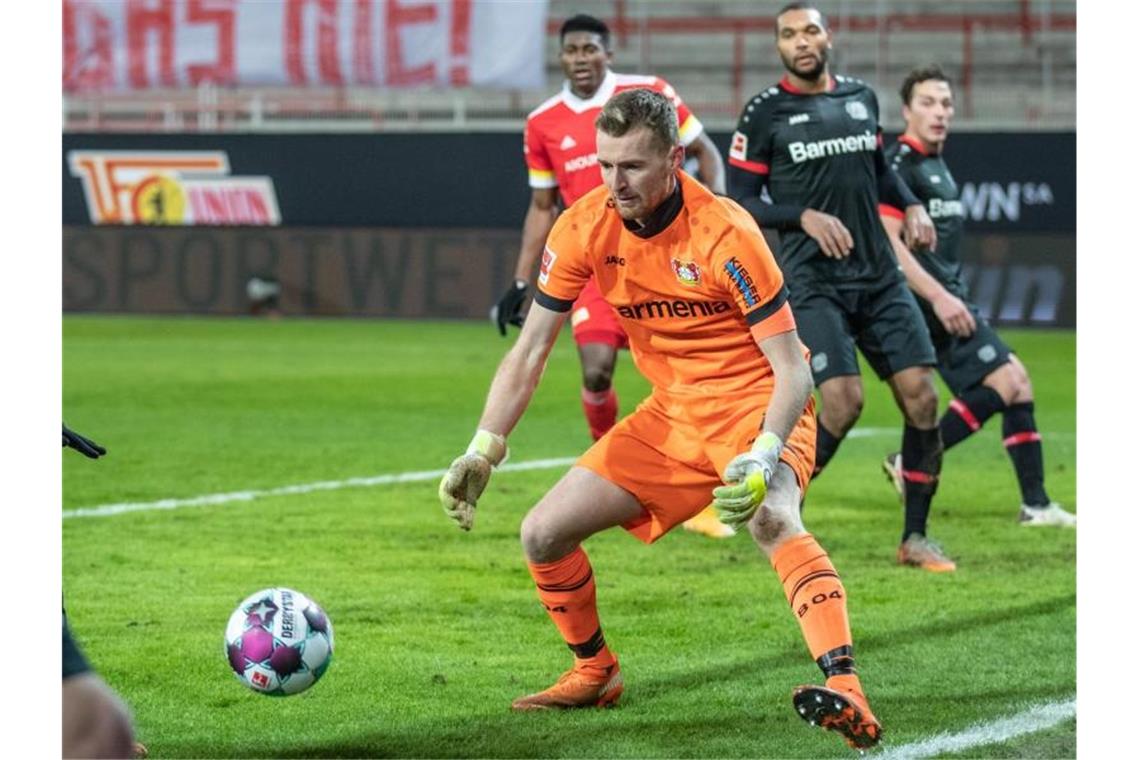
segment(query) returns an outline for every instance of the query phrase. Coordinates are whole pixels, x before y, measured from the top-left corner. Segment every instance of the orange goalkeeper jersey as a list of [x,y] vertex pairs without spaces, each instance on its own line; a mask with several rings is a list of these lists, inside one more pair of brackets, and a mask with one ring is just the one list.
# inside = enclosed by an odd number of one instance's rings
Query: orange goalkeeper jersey
[[[634,363],[655,388],[654,396],[682,415],[689,409],[702,418],[697,399],[752,391],[751,403],[763,402],[773,386],[772,369],[755,340],[795,328],[782,273],[751,215],[730,199],[714,195],[694,179],[679,172],[680,197],[662,204],[680,206],[671,219],[661,220],[662,229],[632,232],[619,216],[604,185],[588,193],[559,217],[544,248],[535,301],[555,311],[566,311],[592,275],[626,330]],[[711,414],[716,404],[706,407]]]

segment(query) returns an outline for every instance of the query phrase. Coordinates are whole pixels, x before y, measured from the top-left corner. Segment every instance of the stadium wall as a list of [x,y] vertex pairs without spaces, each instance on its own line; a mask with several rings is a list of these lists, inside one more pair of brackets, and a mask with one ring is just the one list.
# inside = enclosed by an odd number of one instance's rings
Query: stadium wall
[[[104,312],[243,314],[251,309],[246,286],[252,277],[275,279],[281,284],[280,309],[286,315],[483,318],[511,275],[528,194],[517,133],[415,134],[149,135],[65,134],[63,141],[63,303],[66,311]],[[1074,133],[957,133],[945,154],[962,189],[968,220],[963,256],[975,297],[986,315],[1000,324],[1069,327],[1075,326],[1076,145]],[[221,169],[203,175],[172,168],[171,158],[213,155]],[[226,226],[145,224],[164,214],[234,222]],[[253,214],[248,204],[224,204],[225,193],[253,194]],[[714,140],[725,150],[728,134],[713,134]],[[120,197],[118,212],[107,199]],[[164,182],[145,182],[158,173]]]

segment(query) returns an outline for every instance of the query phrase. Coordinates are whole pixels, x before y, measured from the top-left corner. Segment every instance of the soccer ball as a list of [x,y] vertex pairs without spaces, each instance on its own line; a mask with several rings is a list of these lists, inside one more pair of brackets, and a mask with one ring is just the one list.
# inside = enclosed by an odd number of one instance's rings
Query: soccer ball
[[331,622],[318,604],[303,594],[289,588],[269,588],[257,592],[244,599],[230,617],[225,633],[225,648],[229,664],[243,684],[257,692],[274,696],[286,696],[302,692],[319,680],[330,664],[333,650],[333,630]]

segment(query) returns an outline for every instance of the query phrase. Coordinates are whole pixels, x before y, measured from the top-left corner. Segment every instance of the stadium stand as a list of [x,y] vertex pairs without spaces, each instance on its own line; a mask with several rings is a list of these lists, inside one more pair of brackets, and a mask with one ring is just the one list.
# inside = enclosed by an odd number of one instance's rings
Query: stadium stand
[[[65,129],[72,131],[328,131],[491,130],[516,129],[534,103],[542,101],[561,76],[556,64],[557,28],[564,18],[581,11],[607,19],[615,33],[615,68],[629,73],[657,73],[673,83],[711,129],[731,129],[744,99],[783,73],[771,43],[772,17],[783,1],[746,3],[718,0],[551,0],[547,30],[547,85],[538,90],[327,88],[221,88],[207,84],[198,88],[98,95],[64,95]],[[884,128],[900,128],[893,88],[917,62],[938,61],[956,82],[959,99],[959,130],[1073,129],[1076,116],[1076,3],[1072,0],[881,0],[873,3],[844,0],[822,3],[841,42],[834,69],[867,80],[876,87],[884,107]]]

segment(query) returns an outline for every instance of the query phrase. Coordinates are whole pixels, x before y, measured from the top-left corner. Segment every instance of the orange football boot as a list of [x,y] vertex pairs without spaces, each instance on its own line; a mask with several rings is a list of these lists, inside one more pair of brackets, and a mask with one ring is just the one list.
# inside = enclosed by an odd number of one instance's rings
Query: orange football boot
[[735,535],[735,529],[720,521],[714,508],[710,504],[699,513],[683,523],[682,526],[685,530],[716,539],[728,538]]
[[608,707],[616,703],[623,690],[623,680],[617,661],[600,673],[598,668],[574,668],[564,673],[552,687],[540,692],[520,697],[512,702],[512,710],[519,711],[589,707]]
[[837,691],[826,687],[809,685],[798,687],[793,694],[793,704],[798,714],[808,723],[839,733],[851,748],[861,750],[871,748],[879,742],[882,732],[881,725],[871,712],[865,696],[858,691]]

